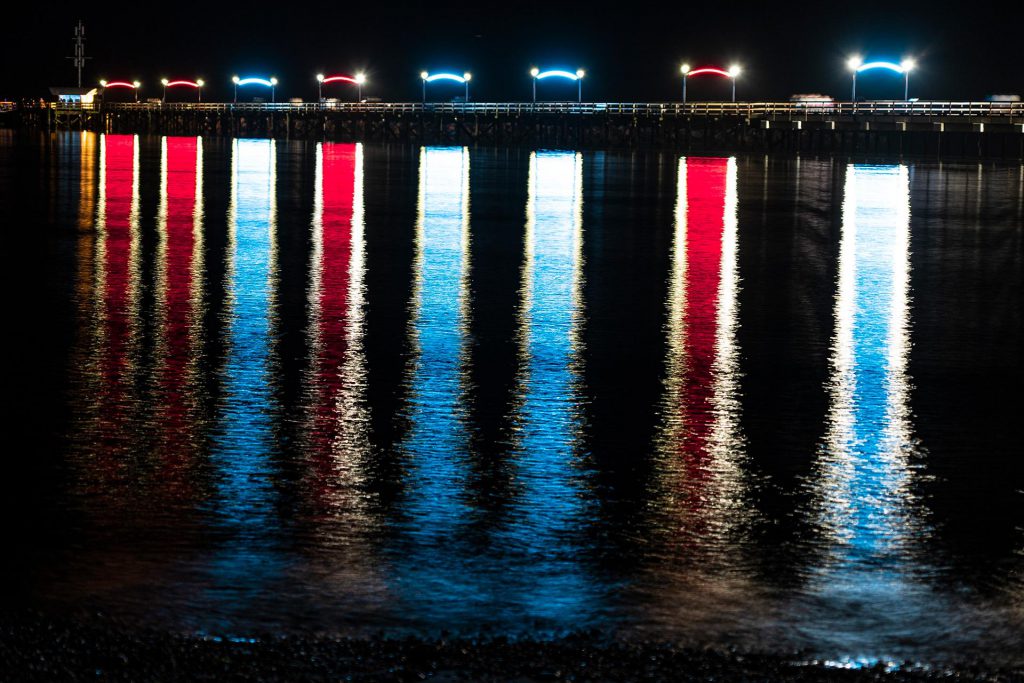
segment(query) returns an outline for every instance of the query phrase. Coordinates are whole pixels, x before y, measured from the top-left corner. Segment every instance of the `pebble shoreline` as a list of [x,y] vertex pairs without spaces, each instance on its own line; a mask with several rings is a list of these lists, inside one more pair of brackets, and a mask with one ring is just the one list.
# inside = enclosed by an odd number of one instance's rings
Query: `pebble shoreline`
[[951,669],[874,668],[846,669],[789,656],[674,647],[667,643],[613,641],[598,633],[577,633],[554,639],[462,638],[337,638],[297,635],[242,639],[176,634],[122,623],[104,616],[58,620],[37,615],[12,617],[0,615],[0,680],[7,681],[250,681],[652,681],[977,681],[1007,682],[1024,680],[1024,671],[988,670],[981,666],[961,665]]

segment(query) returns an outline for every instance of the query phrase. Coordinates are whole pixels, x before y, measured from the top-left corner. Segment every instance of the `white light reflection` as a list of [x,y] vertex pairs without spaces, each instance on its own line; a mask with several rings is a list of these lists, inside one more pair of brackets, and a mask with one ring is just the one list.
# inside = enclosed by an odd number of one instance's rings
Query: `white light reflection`
[[125,466],[123,455],[131,449],[134,430],[129,426],[138,417],[134,413],[138,406],[134,398],[138,372],[141,329],[140,309],[141,289],[141,238],[139,222],[139,137],[132,135],[102,135],[100,146],[99,200],[97,205],[96,278],[96,296],[98,331],[94,347],[99,359],[99,372],[96,399],[97,441],[106,444],[96,455],[108,474]]
[[306,427],[307,453],[313,469],[311,486],[321,503],[337,512],[361,509],[366,498],[358,489],[364,482],[365,459],[368,453],[368,409],[365,402],[367,376],[364,351],[365,253],[363,181],[363,148],[361,144],[321,143],[317,147],[312,239],[313,243],[309,295],[311,357],[306,379],[306,399],[309,411]]
[[571,152],[533,152],[530,163],[519,320],[520,366],[517,378],[517,409],[514,417],[516,482],[522,492],[516,502],[515,522],[506,541],[521,553],[525,566],[516,570],[525,602],[520,607],[525,617],[551,620],[565,626],[582,617],[584,608],[593,600],[593,591],[574,556],[572,533],[587,521],[589,509],[580,466],[579,441],[582,424],[580,386],[582,313],[582,155]]
[[164,137],[161,141],[160,203],[158,209],[157,231],[159,238],[156,267],[156,306],[155,311],[157,335],[154,352],[153,385],[159,393],[156,430],[162,456],[165,460],[164,480],[169,484],[182,472],[176,461],[199,443],[200,435],[196,432],[199,406],[196,393],[201,383],[200,370],[203,265],[202,140],[197,137]]
[[923,584],[915,582],[915,574],[927,571],[914,557],[912,545],[925,523],[911,488],[911,452],[915,449],[909,402],[910,380],[907,369],[909,346],[909,240],[910,224],[909,175],[906,166],[851,166],[847,168],[831,362],[830,402],[824,446],[813,482],[818,525],[831,543],[830,551],[811,577],[810,596],[821,601],[800,626],[819,644],[828,642],[840,661],[857,664],[899,660],[899,646],[924,645],[941,634],[948,638],[948,607]]
[[462,494],[465,472],[461,469],[468,445],[464,411],[469,307],[469,151],[464,147],[423,148],[420,157],[418,216],[416,228],[415,276],[410,333],[413,355],[410,380],[410,431],[404,443],[411,467],[407,513],[415,522],[411,531],[418,540],[442,543],[466,517]]
[[662,512],[673,518],[661,526],[677,530],[677,536],[667,542],[681,546],[691,560],[728,559],[723,554],[746,509],[747,487],[740,464],[746,451],[739,423],[741,413],[737,340],[739,279],[737,265],[737,166],[734,158],[682,158],[678,170],[678,188],[669,295],[668,345],[665,394],[662,403],[662,424],[658,447],[666,507]]

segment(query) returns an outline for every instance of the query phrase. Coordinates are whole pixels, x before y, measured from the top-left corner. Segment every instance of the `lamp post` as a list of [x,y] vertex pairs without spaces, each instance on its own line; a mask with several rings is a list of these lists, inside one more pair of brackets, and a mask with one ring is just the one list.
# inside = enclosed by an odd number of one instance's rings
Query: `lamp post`
[[136,80],[132,82],[134,93],[134,98],[135,102],[138,102],[138,92],[141,85],[141,81]]
[[585,71],[582,69],[577,69],[576,73],[578,88],[578,103],[582,103],[582,81],[585,75]]
[[236,74],[232,79],[234,86],[234,103],[237,103],[237,90],[240,79]]
[[271,77],[269,80],[271,84],[271,92],[272,96],[271,103],[275,103],[275,98],[276,86],[278,83],[277,77]]
[[426,85],[428,76],[428,72],[424,71],[419,75],[421,75],[422,85],[422,101],[425,105],[426,101]]
[[690,70],[690,65],[685,63],[680,66],[680,71],[682,75],[682,103],[686,105],[687,97],[687,89],[686,91],[687,82]]
[[904,100],[909,100],[909,79],[910,71],[914,69],[916,65],[915,60],[907,58],[903,60],[900,65],[902,67],[905,79],[905,89]]
[[316,74],[316,79],[318,83],[318,102],[323,102],[322,91],[322,86],[325,76],[321,73]]
[[166,98],[167,86],[169,82],[168,78],[162,78],[161,82],[163,89],[162,103],[166,105]]
[[729,69],[728,73],[732,81],[732,102],[735,103],[736,101],[736,81],[741,72],[741,67],[737,65],[732,65]]
[[366,78],[365,73],[360,72],[355,75],[355,80],[357,88],[357,101],[361,103],[362,101],[362,86],[366,83]]
[[536,104],[537,82],[537,77],[540,72],[538,68],[535,67],[530,69],[530,74],[532,78],[532,98],[533,104]]
[[469,83],[472,77],[471,73],[465,72],[463,76],[464,81],[465,89],[464,103],[468,104],[469,100]]
[[852,88],[851,101],[855,103],[856,101],[856,80],[859,67],[862,65],[863,61],[861,57],[857,56],[853,56],[848,59],[847,66],[850,70],[852,74]]
[[200,104],[202,100],[201,97],[202,88],[205,84],[204,79],[196,79],[197,93],[198,101]]

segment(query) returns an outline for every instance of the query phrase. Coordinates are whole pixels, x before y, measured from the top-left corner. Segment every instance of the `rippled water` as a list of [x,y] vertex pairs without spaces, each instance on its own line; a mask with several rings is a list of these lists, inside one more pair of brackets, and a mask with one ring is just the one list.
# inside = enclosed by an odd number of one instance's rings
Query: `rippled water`
[[541,635],[591,627],[622,635],[772,650],[799,648],[838,662],[984,660],[1024,664],[1024,461],[1020,452],[1024,167],[853,163],[825,159],[684,157],[660,152],[534,151],[77,134],[32,140],[0,136],[0,205],[7,220],[9,370],[7,411],[17,436],[31,438],[8,453],[14,569],[4,601],[50,610],[99,609],[161,627],[240,634],[270,632],[462,631]]

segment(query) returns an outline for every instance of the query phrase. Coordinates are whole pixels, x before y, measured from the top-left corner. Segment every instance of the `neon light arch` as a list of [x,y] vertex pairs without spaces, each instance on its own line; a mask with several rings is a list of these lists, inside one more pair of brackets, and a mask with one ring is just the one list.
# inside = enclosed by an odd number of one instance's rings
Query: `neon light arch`
[[259,85],[272,88],[277,85],[277,79],[271,76],[269,79],[257,77],[252,77],[240,78],[236,76],[232,79],[236,86]]
[[847,61],[847,65],[852,73],[852,100],[856,103],[856,87],[857,75],[862,72],[882,69],[904,77],[904,99],[909,99],[909,80],[910,72],[917,66],[913,59],[907,58],[898,63],[880,60],[865,63],[859,56],[853,56]]
[[136,89],[140,87],[141,83],[138,81],[129,82],[125,81],[111,81],[101,80],[100,83],[101,87],[106,88],[123,88]]
[[715,67],[703,67],[688,71],[683,76],[688,77],[699,75],[716,75],[728,78],[732,78],[733,74],[723,69]]
[[554,77],[562,78],[573,81],[579,81],[583,76],[582,70],[576,73],[563,70],[550,70],[541,72],[539,71],[533,76],[539,80],[543,80],[547,78]]
[[365,84],[365,76],[358,74],[353,77],[342,75],[336,75],[322,78],[322,80],[318,79],[322,84],[328,84],[338,82],[345,82],[357,85]]
[[876,61],[863,64],[857,67],[856,70],[859,73],[870,70],[883,69],[891,71],[903,75],[908,69],[901,64],[897,64],[892,62],[880,61]]
[[171,81],[164,79],[161,83],[166,87],[190,87],[196,89],[203,87],[205,83],[202,79],[197,79],[196,81],[182,80],[177,80]]
[[423,70],[420,74],[422,81],[422,92],[423,102],[426,103],[427,88],[427,84],[444,80],[456,82],[464,85],[465,91],[464,99],[468,102],[469,98],[469,83],[473,76],[467,71],[461,76],[447,72],[432,74]]
[[691,69],[688,64],[683,64],[680,69],[682,75],[683,97],[683,103],[686,104],[686,83],[691,76],[711,75],[724,77],[732,80],[732,101],[736,102],[736,81],[742,71],[740,66],[734,64],[727,70],[717,67],[708,66],[695,69]]
[[455,74],[449,73],[429,74],[425,71],[421,76],[423,80],[428,83],[432,83],[439,80],[450,80],[462,84],[464,84],[471,80],[471,76],[468,72],[461,76]]

